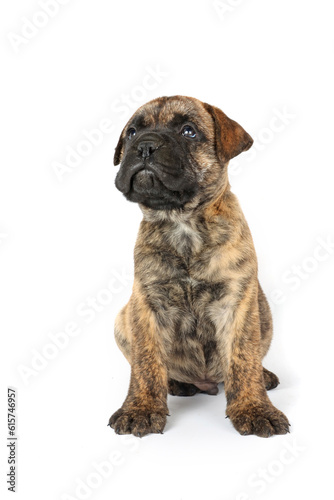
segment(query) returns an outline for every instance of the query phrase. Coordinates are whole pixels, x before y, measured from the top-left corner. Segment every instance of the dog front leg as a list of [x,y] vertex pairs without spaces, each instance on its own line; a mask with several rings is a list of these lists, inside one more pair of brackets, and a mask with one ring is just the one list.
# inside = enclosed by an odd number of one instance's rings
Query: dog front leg
[[261,335],[258,311],[255,300],[252,308],[252,302],[243,305],[236,315],[236,319],[233,326],[225,354],[227,361],[227,371],[225,381],[225,390],[227,401],[226,414],[238,432],[243,435],[252,434],[262,437],[268,437],[274,434],[284,434],[289,432],[289,423],[287,417],[272,404],[267,395],[264,382],[263,370],[261,360]]
[[121,408],[113,414],[109,421],[109,425],[119,434],[133,434],[140,437],[150,433],[162,433],[166,423],[166,417],[168,413],[167,401],[168,383],[167,369],[163,361],[161,349],[158,342],[156,321],[153,314],[141,300],[133,300],[129,313],[131,315],[129,323],[132,330],[131,335],[132,339],[131,348],[131,376],[128,394]]

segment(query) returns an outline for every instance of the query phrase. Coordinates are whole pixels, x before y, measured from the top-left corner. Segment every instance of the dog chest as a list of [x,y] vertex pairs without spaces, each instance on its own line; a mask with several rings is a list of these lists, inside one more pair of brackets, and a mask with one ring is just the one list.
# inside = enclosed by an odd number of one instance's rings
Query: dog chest
[[143,290],[149,307],[154,313],[157,325],[157,332],[164,348],[169,364],[169,368],[179,373],[179,381],[181,373],[184,381],[191,379],[202,380],[209,376],[215,380],[221,379],[221,360],[218,349],[220,341],[216,334],[221,335],[221,331],[218,330],[212,312],[217,304],[223,303],[228,294],[228,286],[224,281],[210,282],[194,279],[183,268],[177,277],[155,281],[146,285]]
[[169,231],[166,233],[165,237],[171,247],[177,251],[181,255],[191,255],[200,251],[203,245],[203,239],[197,228],[192,225],[191,223],[183,221],[178,222],[170,225]]

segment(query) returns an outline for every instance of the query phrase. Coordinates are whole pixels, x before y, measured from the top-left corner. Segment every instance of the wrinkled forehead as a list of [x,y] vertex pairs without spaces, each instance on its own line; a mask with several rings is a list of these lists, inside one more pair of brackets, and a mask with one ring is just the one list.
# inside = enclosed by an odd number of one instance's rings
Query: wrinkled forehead
[[139,125],[152,128],[164,126],[174,126],[181,125],[188,122],[192,123],[203,129],[210,135],[214,133],[214,127],[212,117],[205,109],[202,102],[196,99],[179,96],[173,97],[162,97],[149,102],[141,107],[133,116],[130,121]]

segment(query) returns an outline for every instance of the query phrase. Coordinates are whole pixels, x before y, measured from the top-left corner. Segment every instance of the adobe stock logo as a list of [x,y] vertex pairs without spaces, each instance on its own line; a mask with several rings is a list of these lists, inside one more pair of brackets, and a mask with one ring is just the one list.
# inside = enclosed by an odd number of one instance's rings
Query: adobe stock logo
[[273,108],[271,117],[267,126],[261,128],[254,137],[254,143],[252,147],[242,155],[242,159],[236,158],[232,159],[229,165],[229,174],[232,176],[239,175],[242,171],[241,163],[244,167],[245,162],[251,162],[256,158],[258,153],[264,150],[275,140],[276,136],[286,130],[286,129],[296,117],[296,115],[287,110],[287,106],[283,105],[280,109],[276,108]]
[[23,363],[18,364],[17,370],[25,386],[29,385],[33,381],[51,365],[57,363],[60,357],[62,352],[72,345],[76,341],[72,339],[79,338],[83,333],[86,325],[90,324],[112,305],[117,295],[130,288],[133,281],[133,274],[123,269],[121,273],[113,269],[107,283],[95,293],[88,296],[76,306],[74,315],[59,329],[48,332],[47,336],[41,344],[31,349],[27,360]]
[[61,6],[68,4],[70,0],[40,0],[38,3],[41,9],[35,12],[29,20],[26,16],[21,18],[22,23],[20,30],[20,34],[13,32],[8,32],[7,37],[14,51],[17,53],[33,39],[38,36],[41,30],[47,26],[50,20],[58,15]]
[[227,14],[234,12],[238,6],[239,7],[244,1],[245,0],[213,0],[212,5],[218,15],[220,19],[221,20],[225,20]]
[[271,290],[268,294],[268,298],[271,305],[272,306],[283,304],[286,301],[290,294],[296,292],[302,285],[305,282],[324,265],[324,262],[328,261],[334,254],[334,240],[332,235],[327,235],[326,239],[320,236],[316,237],[316,243],[311,254],[305,256],[299,263],[295,263],[283,272],[281,279],[282,284],[284,285]]
[[118,440],[123,447],[121,450],[113,450],[102,460],[91,462],[91,469],[89,473],[81,477],[76,477],[73,482],[70,493],[65,493],[61,494],[61,500],[87,500],[102,486],[115,474],[120,467],[125,465],[129,457],[133,454],[137,452],[140,445],[138,439],[134,436],[129,435],[125,436],[119,436]]
[[59,182],[63,182],[67,177],[77,169],[87,157],[91,156],[104,141],[106,137],[115,131],[117,122],[129,117],[129,114],[149,98],[150,92],[156,89],[164,80],[169,74],[161,70],[160,65],[153,67],[149,66],[145,67],[146,72],[139,84],[133,86],[128,92],[124,92],[117,98],[113,100],[110,106],[110,110],[117,118],[113,120],[107,116],[100,119],[93,129],[82,129],[80,139],[74,144],[65,146],[62,161],[52,161],[51,166]]
[[8,234],[3,232],[0,232],[0,247],[4,241],[8,238]]
[[307,451],[306,447],[297,442],[296,438],[289,437],[284,440],[282,448],[276,458],[265,464],[260,467],[248,477],[245,490],[238,493],[234,498],[234,500],[252,500],[263,494],[267,489],[269,487],[276,482],[278,478],[282,476],[291,466],[302,455]]

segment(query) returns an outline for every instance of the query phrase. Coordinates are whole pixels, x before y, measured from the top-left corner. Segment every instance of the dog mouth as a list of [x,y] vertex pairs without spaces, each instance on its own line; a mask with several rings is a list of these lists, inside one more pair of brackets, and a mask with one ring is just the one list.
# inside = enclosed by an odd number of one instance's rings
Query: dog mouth
[[156,209],[176,208],[177,206],[179,209],[182,204],[180,201],[183,196],[182,192],[171,191],[171,190],[167,188],[152,168],[145,166],[136,171],[131,178],[129,192],[124,196],[131,201],[138,202],[148,207]]
[[175,164],[169,165],[168,163],[157,161],[153,159],[145,159],[134,163],[125,160],[118,173],[115,180],[116,186],[125,196],[129,195],[132,191],[139,192],[145,191],[147,195],[156,195],[155,191],[169,190],[175,192],[183,190],[185,182],[184,170],[182,165]]
[[192,174],[178,158],[174,158],[174,161],[168,162],[161,158],[152,157],[140,159],[129,156],[124,158],[115,180],[116,187],[130,201],[136,202],[155,209],[162,209],[179,208],[192,198],[197,188],[196,181],[196,176]]
[[124,165],[120,170],[116,177],[115,183],[117,188],[126,196],[129,196],[132,192],[141,193],[146,193],[146,195],[154,195],[156,190],[163,187],[162,183],[159,179],[159,168],[153,166],[151,161],[150,165],[145,161],[141,161],[132,165]]
[[181,177],[177,174],[177,170],[166,165],[155,162],[151,160],[144,160],[143,162],[136,165],[132,168],[132,175],[130,179],[130,187],[129,192],[133,191],[139,193],[145,193],[147,196],[154,197],[164,190],[174,191],[179,191],[181,186],[180,185]]
[[130,185],[130,190],[137,192],[145,192],[149,193],[153,188],[154,190],[155,180],[153,172],[145,168],[143,168],[133,175]]

